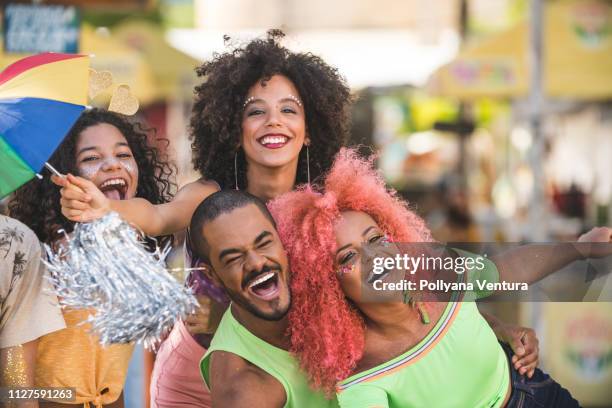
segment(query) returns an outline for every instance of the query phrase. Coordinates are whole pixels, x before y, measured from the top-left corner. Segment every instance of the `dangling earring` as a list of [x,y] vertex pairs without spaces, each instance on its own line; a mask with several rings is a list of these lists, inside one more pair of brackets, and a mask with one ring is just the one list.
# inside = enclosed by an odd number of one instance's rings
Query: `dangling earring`
[[236,149],[234,160],[234,164],[235,182],[235,189],[238,190],[239,190],[238,181],[237,160],[238,149],[237,151]]
[[309,186],[311,183],[310,171],[309,154],[309,145],[306,145],[307,166],[307,180]]
[[409,305],[414,309],[416,309],[419,316],[422,324],[430,324],[430,319],[428,313],[425,307],[422,302],[418,300],[418,295],[414,297],[410,296],[409,290],[403,290],[403,303]]

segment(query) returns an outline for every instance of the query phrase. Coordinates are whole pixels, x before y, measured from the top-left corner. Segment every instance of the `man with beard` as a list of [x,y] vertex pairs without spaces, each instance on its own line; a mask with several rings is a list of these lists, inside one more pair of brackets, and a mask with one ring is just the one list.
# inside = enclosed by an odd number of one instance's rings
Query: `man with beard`
[[190,236],[195,254],[208,265],[207,275],[215,282],[224,288],[232,302],[224,315],[209,349],[201,362],[202,376],[211,390],[213,407],[321,407],[336,406],[335,399],[329,400],[309,388],[307,378],[300,370],[297,361],[288,353],[289,341],[287,335],[287,314],[290,306],[289,271],[287,256],[277,234],[275,223],[264,203],[246,192],[235,190],[224,190],[213,194],[201,203],[194,213],[190,227]]

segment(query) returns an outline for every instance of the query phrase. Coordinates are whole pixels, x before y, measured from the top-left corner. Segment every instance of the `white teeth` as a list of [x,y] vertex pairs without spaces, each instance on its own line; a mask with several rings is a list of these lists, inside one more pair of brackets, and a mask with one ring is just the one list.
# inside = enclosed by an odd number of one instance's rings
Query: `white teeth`
[[261,141],[261,143],[265,145],[269,144],[273,144],[286,143],[288,139],[287,137],[281,136],[265,136]]
[[272,278],[273,276],[274,278],[274,273],[272,272],[268,272],[257,279],[252,283],[249,286],[249,288],[251,288]]
[[121,179],[110,179],[112,180],[108,180],[101,185],[100,188],[102,188],[113,185],[118,185],[125,186],[126,184],[125,180]]

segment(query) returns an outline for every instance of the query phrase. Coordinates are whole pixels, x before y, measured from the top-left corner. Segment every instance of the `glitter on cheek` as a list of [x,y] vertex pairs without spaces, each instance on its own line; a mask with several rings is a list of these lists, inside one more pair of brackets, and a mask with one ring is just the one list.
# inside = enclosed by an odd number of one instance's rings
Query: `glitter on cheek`
[[98,161],[94,164],[82,164],[78,166],[79,176],[80,176],[89,180],[92,180],[95,175],[99,172],[102,166],[102,163]]
[[[130,188],[128,188],[127,193],[130,194],[130,190],[132,189],[134,195],[136,195],[138,190],[138,186],[139,172],[137,164],[133,158],[131,158],[121,162],[122,167],[124,168],[127,173],[131,178],[130,183]],[[129,195],[125,198],[134,198]]]
[[129,159],[131,160],[127,160],[120,163],[129,174],[136,175],[137,173],[137,166],[134,160],[133,159]]
[[2,375],[2,385],[9,386],[24,386],[28,385],[28,377],[26,369],[26,364],[24,354],[23,347],[20,345],[8,349],[5,353],[7,359],[0,364],[4,367]]

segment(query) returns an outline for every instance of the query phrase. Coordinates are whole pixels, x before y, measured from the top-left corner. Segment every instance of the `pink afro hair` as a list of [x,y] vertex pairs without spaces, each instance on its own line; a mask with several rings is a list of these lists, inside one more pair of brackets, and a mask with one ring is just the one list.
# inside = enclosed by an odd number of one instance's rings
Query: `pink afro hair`
[[291,351],[296,354],[303,370],[307,373],[314,388],[323,390],[329,395],[333,393],[337,382],[349,376],[363,355],[365,330],[364,322],[359,312],[346,298],[337,279],[334,257],[336,246],[334,227],[343,211],[361,211],[370,215],[395,242],[428,242],[432,240],[430,233],[421,219],[408,208],[407,203],[399,198],[396,192],[387,190],[384,181],[372,165],[372,160],[361,159],[354,150],[345,148],[339,152],[325,180],[323,194],[308,186],[281,196],[269,204],[269,208],[277,223],[277,228],[289,257],[291,268],[292,307],[289,313],[291,344]]

